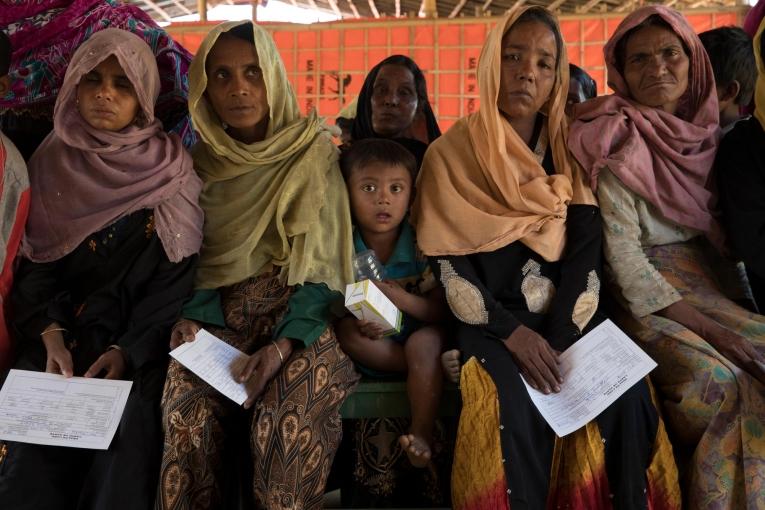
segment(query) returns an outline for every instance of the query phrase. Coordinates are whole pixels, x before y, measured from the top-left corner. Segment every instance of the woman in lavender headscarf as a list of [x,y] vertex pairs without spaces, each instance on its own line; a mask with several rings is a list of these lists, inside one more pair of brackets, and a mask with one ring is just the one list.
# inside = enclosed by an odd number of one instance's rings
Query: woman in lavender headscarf
[[197,203],[202,185],[178,136],[165,134],[153,111],[161,83],[154,54],[139,37],[116,28],[97,32],[74,53],[54,109],[54,129],[31,158],[29,167],[32,201],[22,247],[23,260],[12,292],[13,324],[20,337],[20,357],[14,367],[65,375],[133,380],[133,386],[116,436],[108,450],[100,451],[11,443],[0,450],[0,499],[5,509],[58,509],[149,508],[153,504],[162,446],[159,402],[166,370],[169,332],[192,288],[197,255],[201,245],[203,214]]

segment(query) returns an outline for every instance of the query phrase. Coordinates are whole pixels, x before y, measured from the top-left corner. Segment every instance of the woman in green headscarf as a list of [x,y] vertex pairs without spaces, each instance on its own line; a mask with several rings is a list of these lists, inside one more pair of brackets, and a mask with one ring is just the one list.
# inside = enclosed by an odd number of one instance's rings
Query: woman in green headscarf
[[217,508],[225,505],[222,488],[222,452],[226,432],[224,424],[240,415],[251,417],[251,450],[254,468],[253,495],[259,507],[320,508],[328,470],[342,434],[338,409],[359,378],[350,360],[340,351],[331,326],[331,310],[344,286],[352,280],[352,241],[348,200],[329,131],[315,113],[302,117],[282,63],[270,35],[250,22],[228,22],[215,27],[205,39],[190,68],[189,108],[201,141],[193,151],[195,166],[205,185],[199,202],[205,211],[204,239],[196,281],[197,292],[172,332],[171,345],[193,340],[200,326],[250,355],[248,363],[235,375],[250,388],[245,408],[255,407],[250,415],[173,360],[170,365],[163,397],[164,449],[157,508]]

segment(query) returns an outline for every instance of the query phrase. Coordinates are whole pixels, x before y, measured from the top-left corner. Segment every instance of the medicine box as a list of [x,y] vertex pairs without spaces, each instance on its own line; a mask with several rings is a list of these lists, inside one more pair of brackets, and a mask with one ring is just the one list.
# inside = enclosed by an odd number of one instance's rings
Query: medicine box
[[402,317],[402,313],[371,280],[363,280],[346,286],[345,307],[359,319],[369,321],[379,324],[385,331],[385,337],[400,332]]

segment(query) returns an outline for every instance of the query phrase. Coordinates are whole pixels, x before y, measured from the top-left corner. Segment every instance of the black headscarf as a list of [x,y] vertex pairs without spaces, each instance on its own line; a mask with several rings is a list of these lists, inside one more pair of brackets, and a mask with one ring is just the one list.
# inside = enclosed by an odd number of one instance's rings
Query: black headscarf
[[[436,119],[428,99],[426,81],[422,72],[415,62],[407,56],[401,55],[394,55],[388,57],[372,68],[366,77],[358,98],[356,114],[351,130],[351,140],[357,140],[381,137],[374,132],[372,125],[372,111],[371,100],[375,81],[380,69],[385,65],[400,65],[409,69],[414,78],[418,101],[422,106],[420,110],[425,118],[428,134],[428,144],[441,135]],[[408,145],[404,141],[402,145]]]

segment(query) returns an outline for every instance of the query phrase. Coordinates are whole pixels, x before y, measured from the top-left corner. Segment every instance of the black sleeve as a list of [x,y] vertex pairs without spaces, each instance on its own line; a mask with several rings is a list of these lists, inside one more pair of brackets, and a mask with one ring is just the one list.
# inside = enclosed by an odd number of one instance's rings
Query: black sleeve
[[729,240],[735,253],[745,264],[748,270],[765,279],[765,210],[765,158],[762,157],[765,134],[760,137],[759,143],[748,135],[755,126],[743,124],[757,122],[754,118],[738,126],[723,139],[716,158],[715,169],[719,191],[719,200],[723,215],[723,223]]
[[16,275],[11,300],[14,328],[25,338],[39,338],[40,333],[53,322],[57,322],[64,328],[71,328],[73,320],[71,313],[71,299],[68,292],[60,291],[57,286],[58,281],[57,274],[58,261],[46,263],[37,263],[24,259],[20,265]]
[[563,351],[576,341],[589,324],[597,309],[599,301],[602,266],[601,261],[602,233],[601,216],[598,207],[590,205],[572,205],[568,208],[566,225],[567,239],[565,251],[561,264],[560,282],[548,312],[547,322],[544,333],[545,337],[555,349]]
[[444,257],[428,257],[429,262],[436,277],[444,286],[449,306],[456,318],[463,322],[480,328],[488,335],[503,340],[509,337],[521,323],[512,313],[503,307],[501,303],[495,300],[478,276],[475,269],[467,256],[448,256]]
[[167,356],[169,350],[170,330],[180,316],[184,302],[191,297],[198,255],[189,256],[177,263],[170,262],[163,252],[162,259],[157,266],[152,279],[146,288],[143,298],[136,302],[132,309],[125,333],[119,338],[117,345],[122,348],[132,369],[137,369],[147,362],[162,359]]

